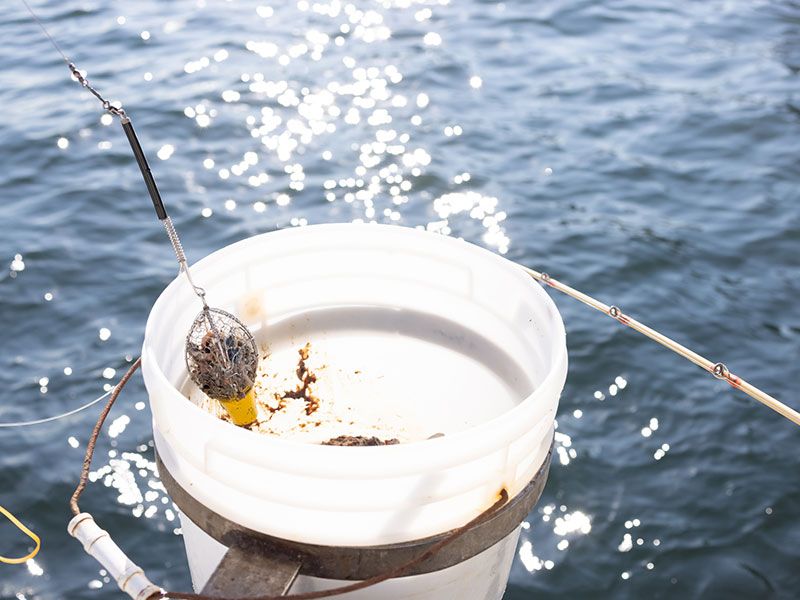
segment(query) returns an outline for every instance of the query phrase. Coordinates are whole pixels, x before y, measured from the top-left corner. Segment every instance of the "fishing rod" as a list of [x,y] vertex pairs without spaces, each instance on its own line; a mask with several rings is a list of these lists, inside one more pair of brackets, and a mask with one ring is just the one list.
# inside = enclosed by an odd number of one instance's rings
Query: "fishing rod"
[[113,116],[118,117],[141,173],[153,205],[157,217],[164,227],[179,264],[179,271],[183,273],[202,306],[201,311],[192,323],[185,341],[185,361],[190,377],[205,394],[221,403],[236,426],[249,426],[257,420],[257,414],[253,387],[258,365],[258,352],[254,338],[245,325],[233,315],[217,308],[211,308],[206,301],[206,292],[193,281],[189,265],[176,229],[167,211],[130,117],[122,107],[107,100],[90,83],[87,77],[63,52],[26,0],[22,0],[28,11],[65,62],[73,78],[101,102],[103,109]]

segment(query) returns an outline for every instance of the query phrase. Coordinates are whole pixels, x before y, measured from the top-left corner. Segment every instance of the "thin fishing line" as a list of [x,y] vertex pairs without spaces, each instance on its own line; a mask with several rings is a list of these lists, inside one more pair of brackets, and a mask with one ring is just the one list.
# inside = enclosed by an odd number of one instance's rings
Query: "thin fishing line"
[[101,102],[104,109],[114,115],[123,118],[127,117],[121,106],[116,106],[106,99],[91,85],[86,77],[66,55],[61,49],[26,0],[21,0],[33,18],[54,47],[59,53],[67,64],[67,66],[75,80],[76,80],[91,93]]
[[40,419],[28,421],[14,422],[0,422],[0,428],[8,428],[32,426],[46,423],[62,419],[71,416],[91,407],[106,398],[113,390],[110,390],[97,398],[77,408],[62,414]]
[[53,46],[59,53],[67,64],[70,64],[70,60],[66,55],[61,49],[54,39],[50,34],[42,22],[38,17],[26,0],[21,0],[35,21],[49,40]]

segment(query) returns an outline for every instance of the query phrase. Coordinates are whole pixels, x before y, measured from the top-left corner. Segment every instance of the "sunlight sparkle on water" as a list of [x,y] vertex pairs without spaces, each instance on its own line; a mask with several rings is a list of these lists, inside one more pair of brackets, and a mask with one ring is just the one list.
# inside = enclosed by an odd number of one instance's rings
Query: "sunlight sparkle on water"
[[17,273],[25,270],[25,265],[22,254],[15,254],[14,258],[11,262],[9,266],[10,271],[12,277],[15,277]]
[[441,45],[442,41],[441,37],[438,33],[434,32],[429,32],[425,34],[423,40],[425,45],[432,46],[437,46]]
[[581,511],[575,511],[571,513],[566,513],[562,516],[557,517],[554,522],[554,527],[553,529],[555,534],[563,537],[572,534],[579,534],[586,535],[590,533],[591,529],[591,518]]
[[670,444],[664,443],[661,447],[656,450],[653,455],[656,460],[661,460],[667,453],[670,449]]
[[443,221],[428,224],[428,230],[446,234],[450,233],[449,220],[455,215],[466,214],[471,218],[480,221],[487,231],[483,236],[484,243],[495,248],[503,255],[508,251],[510,241],[500,223],[506,219],[506,213],[502,211],[496,212],[498,198],[483,195],[475,191],[470,190],[465,192],[455,192],[446,194],[434,200],[433,208]]
[[157,152],[158,158],[162,160],[167,160],[171,157],[174,152],[174,146],[170,144],[163,144]]
[[32,576],[40,576],[44,574],[44,571],[38,563],[32,557],[25,562],[27,569]]
[[[267,35],[244,40],[244,51],[285,66],[294,61],[318,61],[328,52],[345,52],[334,59],[346,68],[345,75],[312,84],[274,76],[275,68],[264,68],[263,72],[237,72],[233,82],[240,80],[246,88],[237,90],[235,86],[223,87],[216,104],[208,99],[184,109],[185,117],[194,119],[199,127],[208,127],[226,104],[245,105],[248,109],[236,119],[242,119],[260,151],[248,150],[244,159],[218,168],[217,175],[222,181],[242,179],[251,188],[259,188],[273,181],[297,193],[309,185],[299,159],[317,138],[349,129],[344,135],[357,135],[358,160],[352,175],[335,175],[325,180],[323,194],[327,202],[341,201],[361,208],[366,221],[400,222],[404,216],[398,208],[408,203],[414,192],[413,177],[421,177],[432,163],[431,149],[415,144],[407,125],[422,126],[422,117],[405,111],[413,105],[422,112],[432,101],[426,92],[417,90],[410,99],[393,88],[405,78],[396,64],[370,64],[357,57],[363,53],[337,50],[335,46],[377,42],[391,36],[380,10],[335,2],[299,1],[297,9],[336,20],[331,28],[318,23],[285,39]],[[459,220],[468,218],[481,224],[483,243],[505,254],[511,243],[503,225],[507,213],[498,209],[499,199],[469,190],[442,195],[433,204],[441,219],[428,223],[426,229],[448,235],[461,227]],[[184,71],[190,75],[233,56],[233,50],[217,49],[184,64]],[[293,169],[285,169],[286,180],[264,168],[255,174],[251,168],[264,152]],[[423,42],[433,53],[443,37],[435,31],[422,32]],[[439,124],[446,138],[456,138],[464,132],[461,124]],[[279,208],[291,205],[292,196],[282,191],[269,196]],[[429,21],[434,14],[430,7],[421,7],[412,14],[418,23]],[[265,4],[254,7],[257,17],[271,19],[276,10]],[[269,199],[247,199],[256,212],[267,212]],[[470,172],[452,174],[453,184],[464,185],[472,180]],[[467,77],[471,89],[481,88],[484,80],[475,73]],[[167,143],[157,155],[166,161],[176,149]],[[565,463],[575,456],[575,451],[562,447],[559,458]],[[202,165],[213,170],[222,159],[205,158]],[[334,153],[327,148],[316,155],[333,162]],[[164,30],[177,31],[184,23],[178,21]],[[235,210],[236,200],[225,201],[226,210]],[[212,209],[208,206],[200,208],[203,216],[212,216]],[[291,224],[303,222],[297,216]]]
[[520,560],[525,568],[530,572],[541,570],[545,563],[537,556],[533,554],[533,548],[531,542],[525,539],[521,544],[518,553]]
[[269,6],[264,5],[256,7],[256,12],[259,17],[266,18],[272,17],[274,13],[274,9]]
[[226,90],[222,92],[221,96],[224,101],[230,103],[240,101],[241,95],[238,91],[232,90]]
[[646,438],[651,436],[654,432],[658,430],[659,426],[659,422],[657,418],[654,417],[649,420],[648,426],[643,427],[641,431],[641,435]]
[[431,18],[432,12],[430,8],[425,8],[418,10],[415,14],[415,20],[419,22],[425,21]]
[[127,426],[130,422],[130,417],[126,415],[121,415],[113,420],[109,426],[108,431],[108,436],[111,438],[115,438],[124,432]]
[[194,73],[206,68],[210,65],[210,59],[204,56],[198,60],[192,61],[187,62],[184,66],[184,72],[188,74]]

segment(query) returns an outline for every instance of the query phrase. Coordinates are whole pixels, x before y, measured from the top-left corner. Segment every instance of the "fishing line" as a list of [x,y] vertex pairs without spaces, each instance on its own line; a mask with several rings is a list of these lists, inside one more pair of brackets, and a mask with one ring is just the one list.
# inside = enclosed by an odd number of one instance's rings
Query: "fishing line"
[[71,416],[91,407],[104,399],[110,394],[112,390],[110,390],[97,398],[79,407],[62,414],[36,420],[15,422],[0,422],[0,428],[5,428],[24,427],[38,425],[62,419]]
[[67,64],[69,65],[70,63],[69,59],[61,49],[54,39],[50,34],[42,22],[35,13],[30,6],[26,0],[21,0],[25,6],[32,17],[39,26],[45,35]]

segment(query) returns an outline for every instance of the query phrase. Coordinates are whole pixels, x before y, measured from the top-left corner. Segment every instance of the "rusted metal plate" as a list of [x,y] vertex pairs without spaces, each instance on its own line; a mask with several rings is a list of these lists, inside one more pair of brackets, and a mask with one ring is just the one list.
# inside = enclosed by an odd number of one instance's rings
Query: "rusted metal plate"
[[[226,546],[246,546],[251,553],[301,563],[300,574],[330,579],[351,580],[363,580],[383,573],[407,562],[447,536],[449,532],[413,541],[395,544],[361,547],[325,546],[301,543],[271,536],[242,526],[210,510],[199,502],[177,483],[156,455],[160,477],[171,498],[184,514],[213,538]],[[406,575],[427,573],[450,567],[476,555],[495,544],[517,528],[537,502],[546,483],[552,454],[552,445],[542,466],[526,487],[490,518],[476,526],[427,560],[408,571]]]

